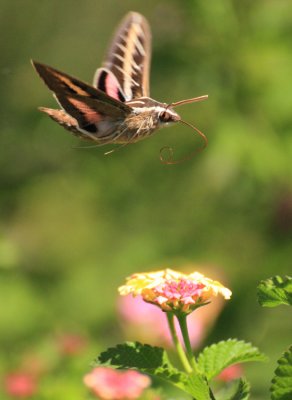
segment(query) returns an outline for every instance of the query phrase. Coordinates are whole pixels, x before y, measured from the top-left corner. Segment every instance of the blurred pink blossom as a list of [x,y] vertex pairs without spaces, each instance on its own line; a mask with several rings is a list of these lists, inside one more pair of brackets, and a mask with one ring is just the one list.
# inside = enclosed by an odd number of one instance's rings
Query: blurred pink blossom
[[4,385],[6,393],[12,397],[19,398],[28,398],[34,395],[37,390],[37,386],[35,377],[30,374],[25,372],[20,371],[18,372],[11,373],[5,376]]
[[151,382],[150,378],[136,371],[131,370],[125,371],[120,371],[110,368],[98,367],[94,369],[84,377],[84,382],[87,387],[91,389],[93,393],[101,399],[104,400],[136,399],[140,397],[144,389],[150,386]]
[[[166,316],[159,308],[142,300],[140,296],[134,298],[130,295],[126,296],[122,296],[118,298],[118,309],[126,336],[130,340],[138,340],[149,343],[153,345],[162,345],[171,346],[172,344]],[[207,306],[200,308],[188,316],[187,320],[189,333],[192,346],[195,348],[199,347],[205,336],[209,327],[214,323],[224,303],[218,299]],[[180,338],[181,336],[178,323],[175,318],[176,329]]]
[[228,382],[232,380],[240,378],[243,374],[243,369],[241,365],[239,364],[235,364],[230,366],[225,369],[218,375],[216,379],[224,382]]
[[61,353],[65,355],[74,355],[80,353],[86,346],[86,339],[80,335],[76,334],[68,333],[64,333],[57,338],[57,342]]

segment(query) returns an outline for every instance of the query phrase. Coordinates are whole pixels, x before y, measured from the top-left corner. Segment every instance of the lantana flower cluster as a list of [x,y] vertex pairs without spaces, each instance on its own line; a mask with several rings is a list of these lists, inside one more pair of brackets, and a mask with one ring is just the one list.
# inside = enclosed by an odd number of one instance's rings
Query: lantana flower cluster
[[169,312],[189,314],[197,308],[210,302],[211,298],[220,294],[226,299],[230,299],[231,295],[231,291],[219,282],[205,277],[200,272],[194,272],[189,274],[185,274],[169,269],[146,273],[136,273],[127,278],[127,283],[119,288],[119,293],[122,295],[132,294],[134,296],[142,296],[143,300],[159,307],[165,312]]

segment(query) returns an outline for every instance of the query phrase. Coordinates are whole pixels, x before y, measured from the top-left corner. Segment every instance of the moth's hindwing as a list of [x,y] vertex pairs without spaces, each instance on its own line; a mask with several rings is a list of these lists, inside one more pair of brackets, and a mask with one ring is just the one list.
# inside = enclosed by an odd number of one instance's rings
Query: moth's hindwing
[[122,21],[115,34],[103,65],[103,70],[97,70],[94,80],[94,86],[104,91],[109,94],[101,76],[102,72],[106,70],[111,71],[118,81],[122,94],[127,101],[144,96],[149,97],[149,76],[151,53],[151,35],[150,28],[146,19],[141,14],[134,12],[130,12]]
[[94,79],[95,84],[94,84],[98,89],[103,91],[104,92],[108,95],[120,101],[125,102],[125,96],[119,83],[113,72],[112,72],[106,68],[99,68],[96,72]]

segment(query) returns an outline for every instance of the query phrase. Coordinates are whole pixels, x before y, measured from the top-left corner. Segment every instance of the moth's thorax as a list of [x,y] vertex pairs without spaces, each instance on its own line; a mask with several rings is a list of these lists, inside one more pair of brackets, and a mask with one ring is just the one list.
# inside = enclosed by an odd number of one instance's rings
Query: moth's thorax
[[152,118],[156,125],[160,127],[167,124],[177,122],[181,119],[179,115],[166,103],[162,103],[147,97],[142,97],[137,99],[129,101],[126,103],[133,109],[133,113],[142,117],[143,116],[146,118]]
[[132,113],[126,118],[124,122],[121,126],[121,130],[124,130],[125,132],[122,139],[126,138],[132,142],[135,142],[141,140],[150,135],[159,127],[158,117],[151,111],[145,111],[141,113]]

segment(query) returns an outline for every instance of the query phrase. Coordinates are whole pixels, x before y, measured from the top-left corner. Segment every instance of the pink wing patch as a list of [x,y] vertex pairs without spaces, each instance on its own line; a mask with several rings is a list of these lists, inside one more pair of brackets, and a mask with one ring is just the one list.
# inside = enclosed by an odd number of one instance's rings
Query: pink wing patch
[[125,102],[125,97],[122,91],[119,83],[117,79],[113,73],[109,70],[105,68],[99,68],[96,72],[93,83],[93,85],[104,92],[108,95],[115,99],[120,101]]
[[72,98],[68,98],[68,101],[78,110],[84,115],[84,117],[89,124],[96,124],[102,120],[102,115],[88,106],[85,102]]
[[108,74],[105,80],[106,89],[106,93],[117,100],[119,100],[119,90],[117,84],[117,80],[114,76],[113,74]]

